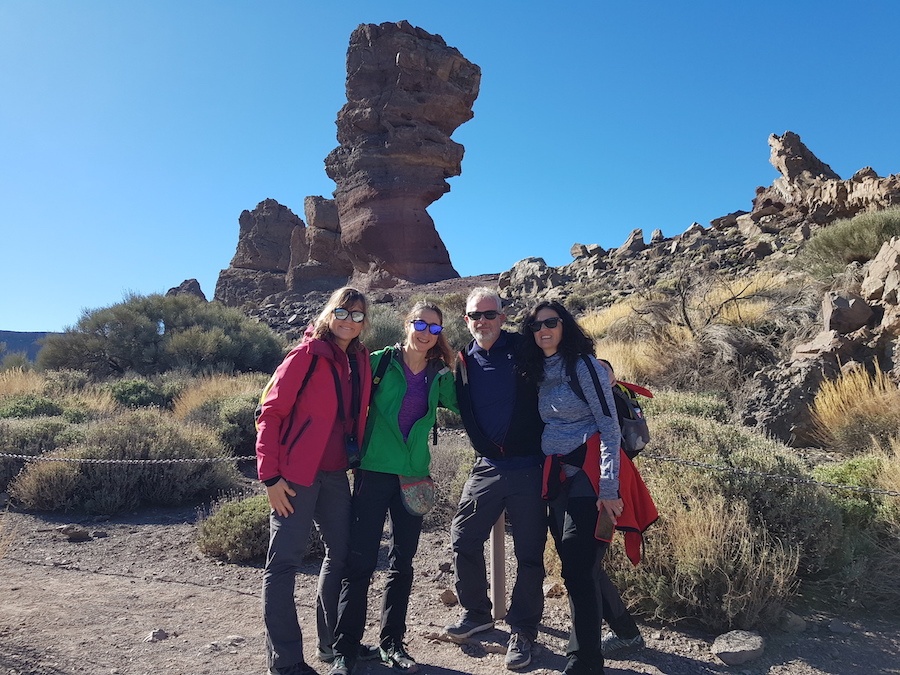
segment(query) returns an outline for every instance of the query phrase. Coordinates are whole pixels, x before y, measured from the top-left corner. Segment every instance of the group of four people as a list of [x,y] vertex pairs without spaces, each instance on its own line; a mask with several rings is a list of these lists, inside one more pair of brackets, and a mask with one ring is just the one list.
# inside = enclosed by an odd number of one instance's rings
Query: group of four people
[[[451,527],[456,592],[464,613],[445,631],[459,641],[494,627],[483,549],[495,522],[505,510],[511,525],[517,571],[506,620],[511,630],[505,664],[512,671],[529,665],[543,609],[544,550],[548,525],[561,559],[572,617],[566,675],[602,674],[601,621],[606,618],[620,643],[637,644],[641,634],[600,564],[608,544],[595,537],[595,526],[603,510],[614,522],[626,508],[619,496],[619,430],[609,378],[593,355],[593,342],[560,303],[540,302],[523,321],[524,334],[506,332],[500,296],[490,288],[475,288],[468,297],[464,319],[474,339],[460,354],[451,373],[452,354],[443,333],[443,313],[434,303],[418,302],[405,317],[403,344],[369,354],[358,338],[367,325],[368,303],[363,294],[347,286],[335,292],[296,348],[282,362],[264,399],[258,421],[257,455],[259,479],[265,484],[271,508],[270,541],[263,582],[263,603],[269,675],[310,675],[317,672],[305,662],[294,597],[295,574],[301,564],[313,522],[326,545],[317,592],[318,656],[331,664],[330,675],[349,675],[358,660],[379,658],[401,671],[416,672],[417,664],[405,649],[406,617],[413,580],[413,564],[424,518],[403,505],[401,482],[429,476],[428,436],[439,405],[459,413],[477,456]],[[382,599],[379,645],[363,646],[367,593],[376,564],[386,516],[389,527],[389,569]],[[568,383],[574,371],[582,397]],[[354,468],[352,496],[346,470]]]

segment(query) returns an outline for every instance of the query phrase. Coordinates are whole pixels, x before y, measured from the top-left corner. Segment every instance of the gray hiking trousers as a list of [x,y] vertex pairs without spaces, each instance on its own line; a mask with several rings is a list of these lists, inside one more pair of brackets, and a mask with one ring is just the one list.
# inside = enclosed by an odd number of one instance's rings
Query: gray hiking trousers
[[517,569],[509,608],[505,621],[515,631],[534,641],[543,610],[542,583],[545,575],[543,557],[548,528],[547,503],[541,498],[542,469],[541,465],[516,469],[502,469],[490,465],[483,458],[479,458],[465,484],[457,512],[451,524],[451,540],[456,578],[455,588],[458,599],[465,612],[464,618],[484,623],[492,619],[492,605],[488,596],[488,586],[484,554],[484,547],[494,524],[505,509],[511,525]]

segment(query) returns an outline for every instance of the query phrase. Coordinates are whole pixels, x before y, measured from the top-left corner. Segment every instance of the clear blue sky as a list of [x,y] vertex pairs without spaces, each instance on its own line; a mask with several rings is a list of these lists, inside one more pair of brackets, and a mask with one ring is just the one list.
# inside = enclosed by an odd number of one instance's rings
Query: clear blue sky
[[777,175],[768,162],[767,136],[792,130],[844,179],[867,164],[882,175],[900,172],[900,52],[897,48],[900,3],[815,1],[567,2],[377,2],[368,1],[0,0],[0,330],[57,331],[76,322],[82,311],[118,303],[126,293],[161,293],[189,278],[197,278],[208,298],[236,249],[240,212],[272,197],[302,216],[305,195],[331,195],[335,185],[324,173],[324,158],[336,145],[334,118],[344,102],[345,56],[350,33],[358,24],[405,20],[443,38],[483,70],[475,117],[453,135],[466,148],[462,175],[450,180],[451,190],[429,209],[461,275],[501,272],[527,256],[541,256],[551,265],[567,264],[572,242],[619,246],[634,227],[676,236],[691,224],[750,207],[756,185],[769,185]]

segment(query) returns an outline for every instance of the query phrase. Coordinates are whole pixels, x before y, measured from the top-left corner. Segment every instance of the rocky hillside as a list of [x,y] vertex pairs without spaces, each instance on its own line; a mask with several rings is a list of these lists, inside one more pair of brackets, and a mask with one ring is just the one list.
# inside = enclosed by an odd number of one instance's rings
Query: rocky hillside
[[[571,264],[551,268],[540,257],[526,258],[498,276],[450,279],[427,284],[399,281],[390,289],[369,289],[373,302],[401,306],[412,293],[465,293],[474,285],[497,285],[506,301],[509,316],[515,320],[534,299],[558,299],[578,313],[600,309],[632,295],[663,289],[672,297],[710,279],[751,277],[760,273],[788,273],[797,277],[797,298],[786,300],[778,324],[767,336],[720,335],[694,357],[689,378],[674,372],[655,386],[681,386],[720,391],[733,402],[735,418],[796,446],[812,443],[808,406],[822,382],[849,368],[878,366],[900,376],[897,353],[900,328],[900,241],[888,242],[875,259],[855,268],[851,290],[825,287],[790,264],[813,234],[843,218],[900,205],[900,173],[882,178],[866,167],[844,181],[806,147],[796,133],[770,136],[771,162],[781,175],[768,187],[758,187],[751,212],[737,211],[712,220],[707,227],[695,222],[684,233],[668,238],[655,230],[647,241],[642,230],[634,230],[621,246],[607,251],[595,244],[573,244]],[[311,290],[290,293],[279,286],[259,300],[263,286],[256,284],[248,297],[229,300],[295,341],[332,288],[347,280],[329,277]],[[266,202],[255,217],[293,227],[294,215]],[[307,214],[313,223],[325,217],[323,203],[307,203]],[[656,304],[654,311],[663,316],[678,311],[677,301]],[[172,292],[200,292],[188,282]],[[251,250],[242,239],[237,252]],[[269,253],[286,256],[288,252],[274,250]]]

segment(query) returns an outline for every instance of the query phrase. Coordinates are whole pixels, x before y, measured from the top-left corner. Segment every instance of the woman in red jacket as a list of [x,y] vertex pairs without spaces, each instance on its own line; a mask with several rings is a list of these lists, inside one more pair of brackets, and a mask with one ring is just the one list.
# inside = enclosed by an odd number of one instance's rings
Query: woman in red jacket
[[267,644],[267,661],[270,675],[314,675],[316,671],[306,664],[294,597],[295,572],[301,565],[313,521],[325,542],[325,556],[321,567],[317,597],[317,624],[319,655],[322,660],[332,660],[336,614],[349,538],[350,492],[346,469],[359,465],[359,442],[365,428],[372,378],[368,352],[358,339],[366,324],[367,300],[358,290],[347,287],[337,289],[312,325],[307,329],[302,343],[290,352],[275,372],[272,385],[262,403],[256,447],[258,475],[266,487],[270,507],[270,541],[263,581],[263,605]]

